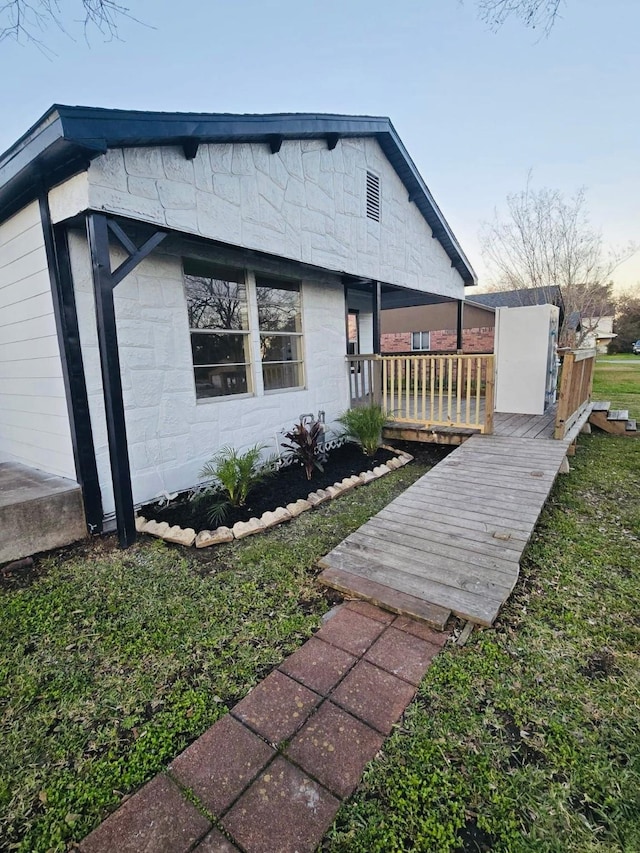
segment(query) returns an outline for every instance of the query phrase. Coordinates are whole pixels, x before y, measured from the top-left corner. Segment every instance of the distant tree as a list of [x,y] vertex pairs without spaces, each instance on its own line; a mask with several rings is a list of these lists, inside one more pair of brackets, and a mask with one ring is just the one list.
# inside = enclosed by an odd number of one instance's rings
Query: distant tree
[[493,30],[497,30],[510,18],[520,19],[527,27],[534,29],[541,29],[545,34],[549,34],[560,12],[560,7],[564,4],[564,0],[478,0],[481,18],[487,22]]
[[630,352],[632,343],[640,339],[640,286],[632,290],[628,290],[620,295],[616,300],[615,309],[614,331],[617,336],[611,343],[609,347],[609,352]]
[[548,289],[551,303],[551,288],[556,285],[560,288],[565,310],[564,320],[565,326],[561,331],[561,339],[567,338],[569,320],[576,311],[586,321],[577,339],[577,346],[594,329],[599,318],[610,313],[611,293],[611,275],[618,266],[636,251],[632,245],[621,251],[611,250],[605,254],[601,234],[590,226],[584,188],[568,199],[558,190],[547,189],[533,190],[528,179],[525,191],[507,196],[507,218],[502,218],[496,213],[492,222],[483,224],[480,234],[482,253],[490,271],[490,284],[495,291],[536,288]]
[[70,26],[80,24],[86,38],[92,29],[108,39],[117,39],[119,22],[124,18],[134,19],[128,8],[113,0],[0,0],[0,41],[11,39],[19,42],[32,43],[47,51],[44,39],[46,31],[53,26],[68,34]]

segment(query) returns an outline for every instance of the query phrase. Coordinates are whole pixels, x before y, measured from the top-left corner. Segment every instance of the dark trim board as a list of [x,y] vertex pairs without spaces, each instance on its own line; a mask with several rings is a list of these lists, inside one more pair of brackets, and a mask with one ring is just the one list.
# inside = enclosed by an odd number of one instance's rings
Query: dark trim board
[[95,454],[78,323],[75,295],[70,264],[67,234],[65,227],[52,225],[47,195],[44,191],[39,198],[39,204],[58,340],[77,480],[82,490],[87,527],[92,534],[102,532],[103,510]]

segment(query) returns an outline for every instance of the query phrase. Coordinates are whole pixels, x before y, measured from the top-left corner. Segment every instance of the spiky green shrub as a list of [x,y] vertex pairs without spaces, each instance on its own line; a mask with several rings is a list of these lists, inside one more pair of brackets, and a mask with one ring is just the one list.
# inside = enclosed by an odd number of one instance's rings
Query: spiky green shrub
[[345,435],[356,440],[361,446],[365,455],[374,456],[381,442],[382,427],[391,419],[391,415],[385,412],[379,404],[371,405],[349,409],[336,419],[343,426]]
[[262,460],[263,445],[257,444],[242,453],[230,446],[222,447],[202,469],[200,473],[201,477],[211,479],[212,483],[209,491],[212,501],[209,516],[210,521],[220,523],[228,513],[230,508],[244,506],[250,493],[273,472],[273,465]]

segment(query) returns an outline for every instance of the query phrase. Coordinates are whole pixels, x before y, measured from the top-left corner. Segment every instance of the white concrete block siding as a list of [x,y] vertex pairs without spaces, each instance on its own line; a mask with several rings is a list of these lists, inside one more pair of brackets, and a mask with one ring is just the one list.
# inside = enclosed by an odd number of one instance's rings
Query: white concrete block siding
[[[180,491],[196,484],[203,464],[224,444],[242,448],[263,440],[274,450],[273,433],[292,426],[301,413],[325,410],[330,421],[349,406],[345,353],[344,294],[342,286],[303,280],[302,289],[306,388],[264,393],[260,379],[257,310],[252,327],[255,396],[196,399],[181,259],[156,252],[144,261],[114,292],[134,502],[140,504],[166,492]],[[83,234],[73,233],[69,241],[91,417],[105,516],[114,512],[93,295],[87,245]],[[114,254],[114,265],[123,259]]]
[[76,476],[70,429],[44,242],[38,203],[33,202],[0,225],[0,461],[14,461],[74,480]]
[[[84,207],[122,215],[289,259],[461,299],[464,283],[447,256],[374,139],[342,139],[331,152],[321,140],[284,141],[279,153],[273,155],[266,144],[201,145],[194,160],[186,160],[181,147],[114,149],[92,161],[88,171],[51,190],[50,201],[53,221],[63,221]],[[254,365],[254,396],[196,400],[181,259],[155,251],[114,291],[134,502],[138,504],[195,485],[204,461],[226,444],[240,448],[271,439],[275,432],[291,427],[301,413],[325,410],[329,422],[349,406],[343,285],[320,283],[309,277],[302,282],[305,388],[265,393],[261,381],[257,316],[251,322]],[[71,233],[70,248],[89,403],[105,516],[114,512],[89,253],[84,232]],[[381,215],[379,224],[366,218],[366,170],[380,176]],[[371,327],[368,298],[353,296],[362,303],[361,351],[370,350]],[[123,259],[114,253],[113,266]]]
[[[113,149],[92,161],[87,175],[88,186],[75,178],[66,201],[61,187],[51,203],[54,221],[58,221],[85,196],[91,208],[131,216],[239,246],[259,250],[334,270],[456,298],[463,298],[463,282],[438,240],[431,240],[432,232],[374,138],[341,139],[331,152],[322,140],[285,140],[279,152],[272,155],[266,143],[246,143],[201,145],[194,160],[186,160],[180,147]],[[381,211],[379,224],[365,217],[367,169],[380,176]]]

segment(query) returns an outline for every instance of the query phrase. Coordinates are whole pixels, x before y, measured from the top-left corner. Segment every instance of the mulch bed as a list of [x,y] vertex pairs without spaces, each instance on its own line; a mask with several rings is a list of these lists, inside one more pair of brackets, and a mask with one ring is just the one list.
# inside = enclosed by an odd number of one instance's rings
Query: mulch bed
[[[307,497],[309,492],[329,486],[343,479],[386,462],[397,454],[383,448],[379,449],[374,457],[364,455],[359,446],[352,443],[347,443],[331,451],[323,473],[315,469],[311,481],[307,480],[304,470],[300,465],[294,464],[275,473],[262,483],[250,494],[248,504],[242,508],[231,508],[222,523],[230,527],[238,521],[247,521],[252,517],[260,517],[263,513]],[[146,518],[186,528],[192,528],[196,531],[218,526],[208,518],[209,503],[206,499],[189,500],[187,494],[183,494],[167,506],[149,504],[141,508],[140,514]],[[433,447],[433,465],[443,457],[442,448]]]

